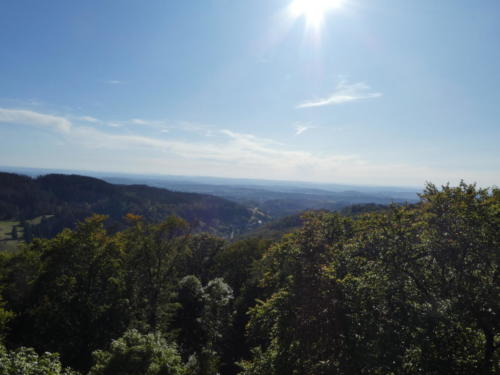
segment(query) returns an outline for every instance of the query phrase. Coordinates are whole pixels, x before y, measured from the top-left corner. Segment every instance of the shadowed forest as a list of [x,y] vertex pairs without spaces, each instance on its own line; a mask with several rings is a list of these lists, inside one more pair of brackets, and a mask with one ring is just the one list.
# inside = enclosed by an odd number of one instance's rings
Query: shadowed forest
[[[366,211],[356,208],[339,213],[310,211],[239,239],[221,238],[215,230],[206,234],[176,212],[160,221],[151,219],[144,210],[112,213],[108,217],[99,212],[50,238],[32,238],[15,250],[0,253],[1,300],[0,323],[3,344],[0,355],[0,374],[177,374],[208,375],[223,374],[262,375],[317,374],[497,374],[500,370],[499,270],[500,244],[500,189],[485,190],[463,183],[456,187],[428,185],[417,204],[385,206],[367,205]],[[62,214],[61,204],[52,199],[54,211],[44,214]],[[24,219],[41,213],[34,209]],[[10,219],[21,219],[16,213]],[[108,221],[119,223],[109,227]]]

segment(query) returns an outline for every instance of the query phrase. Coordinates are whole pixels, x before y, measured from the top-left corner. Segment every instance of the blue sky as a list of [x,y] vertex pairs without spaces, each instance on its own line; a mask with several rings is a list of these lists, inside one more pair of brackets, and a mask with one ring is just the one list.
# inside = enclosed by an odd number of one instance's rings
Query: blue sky
[[[496,0],[429,0],[411,1],[389,0],[346,0],[312,19],[310,11],[294,12],[291,7],[294,0],[122,0],[50,1],[7,0],[0,2],[0,165],[120,172],[257,178],[379,185],[424,185],[425,181],[457,183],[460,179],[486,186],[500,183],[500,2]],[[330,0],[310,0],[325,4]]]

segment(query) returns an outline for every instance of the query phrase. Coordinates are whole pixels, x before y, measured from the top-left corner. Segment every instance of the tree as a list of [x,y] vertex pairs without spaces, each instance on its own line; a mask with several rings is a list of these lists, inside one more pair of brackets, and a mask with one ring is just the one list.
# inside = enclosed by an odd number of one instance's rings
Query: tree
[[203,287],[199,279],[193,275],[188,275],[181,279],[178,286],[177,297],[179,308],[176,312],[173,326],[178,332],[178,341],[181,350],[186,358],[195,353],[200,353],[205,343],[205,337],[202,325],[201,317],[204,309],[204,292]]
[[112,341],[109,350],[98,350],[93,353],[95,363],[88,375],[182,375],[186,373],[186,367],[177,351],[175,344],[170,344],[158,333],[141,334],[136,330],[129,330],[123,336],[116,340]]
[[78,373],[72,369],[63,367],[59,359],[59,355],[55,353],[45,353],[40,356],[31,348],[22,347],[12,351],[8,351],[4,348],[0,346],[0,375],[16,375],[20,374],[25,375],[78,375]]
[[14,316],[13,312],[6,309],[5,308],[5,303],[2,297],[0,295],[0,345],[2,344],[6,334],[9,328],[9,324],[12,320]]
[[11,236],[13,240],[17,240],[18,238],[17,226],[16,228],[15,224],[12,228]]
[[296,234],[286,237],[264,257],[266,276],[263,281],[275,291],[272,295],[251,309],[250,336],[262,338],[261,345],[254,349],[252,361],[242,361],[243,373],[298,374],[493,374],[499,372],[500,346],[499,314],[500,194],[497,189],[486,190],[462,183],[457,187],[442,186],[441,190],[430,184],[422,195],[422,204],[405,207],[394,206],[385,212],[367,215],[353,222],[335,216],[320,214],[306,220],[304,228]]
[[204,308],[203,311],[201,321],[207,336],[207,346],[214,347],[220,340],[223,336],[225,328],[229,327],[231,323],[232,312],[233,289],[221,278],[217,278],[208,282],[203,291]]
[[24,221],[23,226],[23,238],[26,243],[28,243],[32,241],[34,237],[33,232],[33,227],[30,222],[26,221]]
[[256,299],[266,299],[272,291],[268,288],[262,287],[259,282],[262,278],[265,270],[260,261],[270,246],[270,241],[256,238],[251,238],[232,243],[217,254],[214,276],[221,277],[230,285],[234,293],[234,300],[233,304],[234,314],[231,326],[226,328],[227,332],[221,345],[223,355],[221,359],[222,364],[221,371],[226,374],[236,374],[239,369],[236,362],[243,358],[248,358],[250,353],[252,337],[245,337],[245,329],[250,317],[248,313],[249,308],[254,306]]
[[220,278],[209,281],[204,288],[201,283],[195,276],[190,275],[183,278],[179,285],[178,299],[180,306],[173,325],[180,329],[180,343],[186,357],[191,356],[194,366],[193,370],[196,375],[214,375],[219,372],[222,350],[221,346],[231,325],[233,313],[232,307],[233,293],[231,287]]
[[[500,313],[500,275],[499,271],[500,241],[500,195],[498,189],[488,190],[461,182],[458,187],[443,186],[441,190],[430,183],[422,195],[425,224],[424,238],[432,261],[426,264],[427,272],[421,288],[435,295],[433,308],[446,313],[446,328],[429,352],[429,358],[437,360],[437,356],[447,359],[444,365],[453,368],[466,370],[462,372],[489,374],[499,371],[500,325],[498,317]],[[448,352],[444,352],[442,342],[443,338],[457,344]]]
[[121,234],[127,248],[126,257],[126,281],[127,295],[131,305],[131,325],[143,331],[158,330],[166,333],[176,307],[173,301],[179,276],[178,274],[180,265],[187,255],[187,245],[190,237],[189,226],[185,221],[177,217],[170,217],[160,224],[147,224],[139,217],[128,216],[133,226]]
[[344,346],[346,333],[345,316],[342,305],[343,297],[342,290],[330,276],[329,264],[343,248],[344,244],[352,235],[352,222],[335,214],[320,213],[305,215],[304,226],[299,232],[285,236],[283,240],[272,247],[263,260],[266,266],[263,283],[275,291],[270,297],[250,310],[252,317],[249,327],[249,334],[253,337],[265,342],[264,348],[257,347],[253,351],[255,357],[252,362],[243,362],[244,374],[254,374],[262,370],[274,374],[319,374],[336,373],[335,364],[330,359],[348,353],[348,348]]
[[116,236],[108,236],[103,226],[105,216],[94,216],[79,224],[75,231],[66,230],[51,240],[35,240],[26,251],[39,255],[40,263],[35,278],[23,304],[27,306],[19,313],[17,340],[23,340],[23,344],[28,344],[38,350],[59,352],[65,362],[78,369],[87,369],[90,365],[90,356],[93,349],[104,346],[112,337],[116,337],[124,331],[128,324],[128,303],[124,297],[123,268],[123,245]]
[[215,265],[217,255],[223,250],[226,244],[225,240],[210,234],[202,233],[191,237],[188,244],[188,255],[185,259],[185,264],[182,271],[187,275],[195,275],[204,284],[206,283],[214,277]]

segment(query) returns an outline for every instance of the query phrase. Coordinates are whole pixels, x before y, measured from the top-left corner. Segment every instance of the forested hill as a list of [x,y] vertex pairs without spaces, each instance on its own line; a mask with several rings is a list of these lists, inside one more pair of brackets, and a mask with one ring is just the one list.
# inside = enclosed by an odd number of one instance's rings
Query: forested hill
[[241,232],[255,226],[259,221],[265,221],[265,215],[228,200],[204,194],[174,192],[169,190],[141,185],[119,185],[111,184],[99,179],[77,175],[51,174],[35,178],[9,173],[0,173],[0,220],[16,220],[23,221],[44,215],[50,215],[50,219],[44,221],[37,235],[52,236],[65,227],[73,227],[75,223],[95,213],[109,215],[109,228],[120,229],[123,225],[123,217],[129,213],[142,216],[148,221],[155,222],[163,220],[170,215],[177,215],[191,223],[195,229],[225,235]]
[[[259,237],[228,241],[206,233],[193,234],[183,220],[171,217],[156,225],[131,216],[125,229],[110,234],[101,215],[95,215],[50,239],[36,239],[15,251],[0,251],[0,375],[216,375],[416,375],[500,375],[500,189],[481,189],[462,183],[457,187],[428,185],[419,204],[382,207],[374,205],[355,207],[344,213],[310,212],[262,226],[274,234],[288,233],[274,241]],[[120,188],[98,183],[99,188],[90,183],[81,194],[99,195],[98,189],[112,189],[108,193],[127,195]],[[36,180],[39,189],[55,199],[62,191],[55,193]]]

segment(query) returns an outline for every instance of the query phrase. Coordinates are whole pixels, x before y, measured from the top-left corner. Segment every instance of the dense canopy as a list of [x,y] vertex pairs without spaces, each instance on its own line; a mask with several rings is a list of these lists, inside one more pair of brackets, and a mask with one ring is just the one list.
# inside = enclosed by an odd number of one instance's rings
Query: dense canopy
[[500,371],[500,291],[499,268],[500,246],[500,189],[485,190],[463,183],[457,187],[428,185],[417,205],[394,206],[377,211],[346,216],[338,213],[310,212],[292,224],[301,226],[277,240],[275,231],[269,240],[265,235],[229,242],[210,234],[194,234],[184,220],[172,216],[157,225],[135,215],[128,215],[128,227],[110,234],[105,227],[106,216],[93,216],[80,223],[74,230],[66,229],[52,239],[35,239],[16,252],[0,254],[1,299],[0,322],[5,347],[0,354],[0,374],[15,374],[13,368],[37,362],[42,374],[71,373],[69,369],[90,374],[238,374],[244,375],[401,374],[495,374]]

